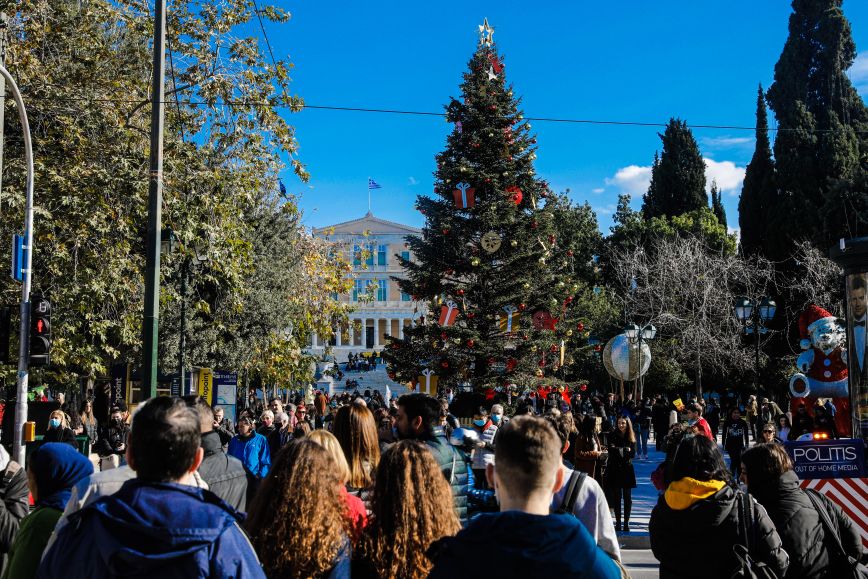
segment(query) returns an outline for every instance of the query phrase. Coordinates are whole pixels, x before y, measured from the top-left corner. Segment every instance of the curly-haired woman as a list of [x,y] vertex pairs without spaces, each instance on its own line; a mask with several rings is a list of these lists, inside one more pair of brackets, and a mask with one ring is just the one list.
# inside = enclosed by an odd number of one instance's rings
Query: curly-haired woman
[[338,467],[328,450],[312,440],[305,438],[290,443],[283,449],[261,486],[250,508],[246,526],[267,577],[274,579],[289,579],[315,577],[349,577],[349,531],[345,504],[341,492],[342,482]]
[[365,404],[355,401],[351,404],[339,408],[335,417],[333,431],[343,450],[350,469],[350,476],[347,486],[349,492],[365,500],[367,492],[373,485],[373,477],[380,459],[380,452],[377,426],[372,412]]
[[434,457],[423,443],[411,440],[402,440],[390,447],[383,455],[376,473],[372,517],[360,543],[359,551],[353,566],[353,577],[396,577],[404,579],[415,579],[427,576],[433,564],[425,554],[431,544],[442,537],[454,535],[461,528],[454,509],[451,489]]

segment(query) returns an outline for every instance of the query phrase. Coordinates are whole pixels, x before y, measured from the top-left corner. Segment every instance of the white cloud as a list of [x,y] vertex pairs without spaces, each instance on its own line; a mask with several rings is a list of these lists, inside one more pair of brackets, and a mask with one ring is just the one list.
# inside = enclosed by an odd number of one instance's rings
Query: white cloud
[[599,187],[601,188],[596,188],[592,189],[592,193],[597,194],[603,193],[605,190],[605,188]]
[[741,189],[745,174],[746,167],[740,167],[730,161],[724,161],[718,162],[708,158],[704,158],[706,166],[706,191],[710,191],[712,180],[716,181],[719,189],[723,192],[727,192],[731,195],[736,195]]
[[712,149],[721,149],[746,147],[754,143],[754,137],[742,137],[722,136],[720,137],[705,137],[701,139],[701,141],[704,147]]
[[847,73],[859,94],[868,96],[868,51],[864,51],[858,54],[853,64]]
[[639,197],[644,196],[647,192],[651,177],[651,166],[647,166],[629,165],[629,166],[619,169],[612,178],[606,178],[605,182],[607,186],[614,186],[634,197]]
[[613,215],[617,208],[617,206],[613,204],[600,207],[595,207],[593,208],[596,213],[602,215]]
[[413,186],[418,184],[418,180],[415,177],[411,176],[408,179],[408,185]]

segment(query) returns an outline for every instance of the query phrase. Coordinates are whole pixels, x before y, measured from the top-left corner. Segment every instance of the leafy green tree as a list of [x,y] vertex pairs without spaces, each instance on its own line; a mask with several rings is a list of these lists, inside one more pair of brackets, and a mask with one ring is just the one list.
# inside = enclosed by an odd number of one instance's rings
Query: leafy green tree
[[775,166],[768,134],[768,121],[763,88],[760,84],[758,89],[756,119],[756,140],[754,154],[746,169],[745,177],[739,203],[739,224],[741,231],[741,248],[745,255],[767,254],[767,244],[772,243],[767,234],[769,221],[776,219],[778,198],[775,181]]
[[[321,302],[337,286],[317,285],[310,274],[281,281],[274,296],[263,295],[271,276],[314,258],[330,280],[342,264],[325,259],[326,251],[303,240],[294,198],[275,199],[278,173],[287,157],[299,179],[307,179],[306,169],[296,158],[295,132],[282,115],[301,107],[301,100],[288,94],[290,62],[267,60],[256,38],[245,34],[256,13],[247,0],[228,0],[219,3],[177,2],[168,13],[168,38],[163,223],[179,237],[181,251],[162,259],[161,328],[163,371],[175,369],[180,266],[199,247],[206,259],[192,278],[188,294],[190,364],[211,366],[255,364],[252,357],[285,331],[288,311],[296,314],[297,337],[313,326],[332,325],[331,309],[313,313],[286,301],[285,284],[307,283]],[[12,18],[7,64],[23,91],[33,133],[36,181],[34,289],[47,294],[53,301],[53,365],[47,373],[53,383],[69,384],[81,377],[99,378],[113,362],[139,362],[148,171],[152,15],[147,4],[138,0],[71,2],[24,1],[0,5]],[[0,234],[8,239],[22,221],[24,172],[21,131],[11,99],[6,99],[6,141]],[[274,246],[262,229],[269,219],[279,221],[294,245]],[[277,7],[261,6],[261,17],[276,22],[285,22],[290,15]],[[16,302],[20,286],[4,279],[0,288],[6,302]],[[306,288],[295,286],[297,296]]]
[[685,121],[672,118],[661,136],[664,148],[658,158],[655,152],[651,181],[648,192],[644,198],[642,212],[645,220],[663,216],[676,216],[708,206],[708,197],[705,191],[706,180],[705,173],[705,165],[697,144]]
[[[481,40],[461,84],[462,99],[453,99],[447,107],[447,119],[457,126],[447,138],[446,149],[438,155],[434,197],[419,196],[417,206],[426,218],[421,237],[407,238],[414,260],[402,262],[407,271],[407,280],[398,280],[403,292],[428,303],[431,314],[413,328],[405,329],[403,339],[390,338],[384,353],[391,372],[400,381],[415,381],[425,369],[435,372],[441,385],[468,383],[476,387],[494,386],[512,382],[525,385],[559,371],[561,342],[586,337],[591,324],[583,322],[576,304],[593,292],[591,256],[596,252],[600,241],[595,217],[588,206],[574,207],[563,197],[552,194],[534,172],[535,140],[521,114],[512,88],[506,84],[500,56],[494,46]],[[455,322],[440,323],[441,311],[451,303],[458,309]],[[511,319],[505,308],[514,309]]]
[[718,222],[721,225],[725,228],[727,227],[727,220],[725,210],[722,203],[721,194],[716,182],[717,181],[712,181],[711,188],[711,193],[712,211]]

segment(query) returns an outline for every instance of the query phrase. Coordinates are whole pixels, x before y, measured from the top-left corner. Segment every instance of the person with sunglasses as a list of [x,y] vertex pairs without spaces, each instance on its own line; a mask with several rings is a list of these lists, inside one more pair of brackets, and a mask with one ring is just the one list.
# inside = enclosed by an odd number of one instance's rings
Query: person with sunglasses
[[759,439],[754,446],[765,443],[773,443],[782,444],[783,442],[777,435],[774,423],[770,422],[763,425]]

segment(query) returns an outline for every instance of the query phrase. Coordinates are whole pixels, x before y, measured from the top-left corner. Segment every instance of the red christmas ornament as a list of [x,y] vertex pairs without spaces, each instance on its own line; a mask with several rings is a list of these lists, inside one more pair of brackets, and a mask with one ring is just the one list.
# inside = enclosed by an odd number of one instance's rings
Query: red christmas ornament
[[515,205],[519,205],[522,201],[523,197],[523,194],[520,188],[514,185],[506,188],[506,192],[511,195],[511,199]]
[[494,111],[495,109],[496,111],[496,105],[493,104],[489,106],[490,110]]
[[552,344],[550,347],[550,351],[553,353],[557,352],[558,351],[558,347],[556,344]]
[[508,358],[506,362],[506,368],[507,372],[511,372],[514,371],[518,364],[517,360],[513,358]]
[[472,143],[471,147],[472,146],[474,148],[478,148],[480,147],[480,143]]
[[582,392],[586,391],[587,389],[587,384],[581,384],[579,388]]
[[473,312],[468,312],[467,311],[466,316],[468,319],[472,319],[476,317],[474,316],[477,315]]
[[565,301],[566,304],[571,304],[574,299],[574,297],[572,296],[568,296]]
[[444,368],[444,369],[449,367],[449,365],[448,361],[445,360],[441,362],[441,367]]
[[522,303],[520,303],[519,306],[518,305],[520,311],[524,311],[526,308],[526,304]]
[[463,296],[465,292],[464,291],[463,289],[458,289],[456,292],[457,295],[462,296]]
[[580,332],[584,331],[585,325],[581,322],[580,321],[577,325],[577,330]]
[[446,333],[444,332],[442,332],[441,335],[441,340],[446,341],[448,337]]
[[574,253],[572,250],[568,250],[567,253],[568,256],[571,257],[575,254]]
[[392,372],[390,372],[389,371],[388,376],[391,380],[395,380],[396,374]]
[[491,179],[489,178],[487,178],[485,179],[484,180],[485,183],[490,183],[491,181]]
[[442,229],[442,233],[444,236],[449,234],[450,230],[448,229]]
[[594,350],[596,352],[598,352],[602,350],[602,346],[598,344],[599,345],[595,345]]
[[469,348],[473,348],[475,344],[474,340],[473,339],[469,339],[468,341],[467,339],[467,345]]
[[537,229],[538,227],[538,222],[535,220],[534,219],[531,223],[531,228],[533,229]]
[[490,356],[487,360],[487,362],[489,366],[494,365],[495,361],[495,358],[491,357]]
[[553,235],[549,235],[548,239],[550,244],[554,245],[555,243],[556,245],[556,237]]

